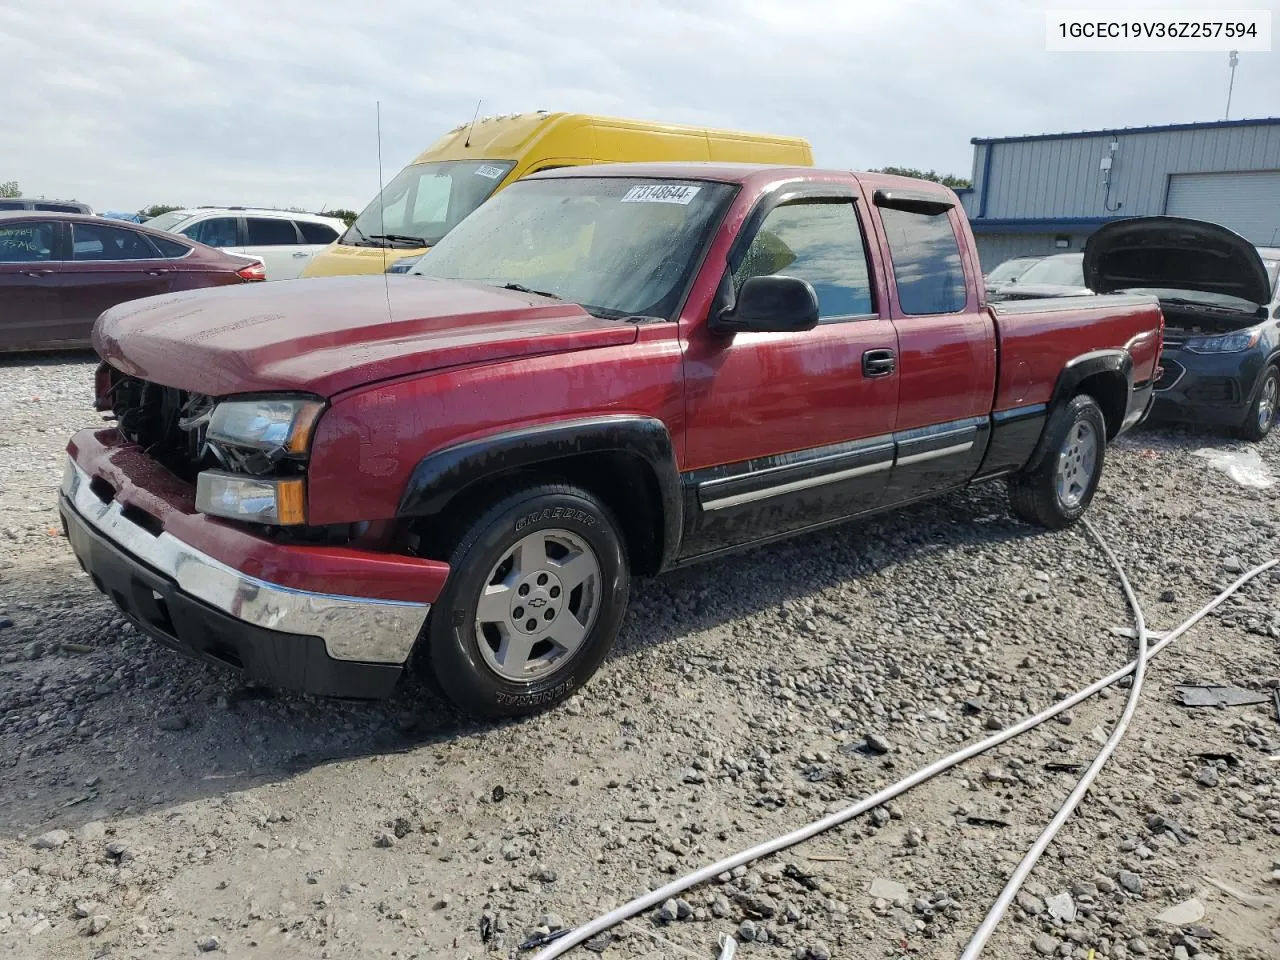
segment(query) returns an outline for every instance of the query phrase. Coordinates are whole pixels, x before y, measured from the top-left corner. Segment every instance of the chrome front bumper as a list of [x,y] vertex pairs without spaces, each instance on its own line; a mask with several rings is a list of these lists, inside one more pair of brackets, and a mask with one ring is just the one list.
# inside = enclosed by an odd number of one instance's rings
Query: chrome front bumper
[[316,593],[294,589],[249,576],[213,558],[163,531],[157,536],[127,518],[119,501],[104,502],[90,488],[90,477],[69,457],[62,478],[62,492],[71,508],[99,534],[142,563],[176,583],[182,592],[254,627],[321,638],[331,659],[371,663],[404,664],[429,612],[430,604]]

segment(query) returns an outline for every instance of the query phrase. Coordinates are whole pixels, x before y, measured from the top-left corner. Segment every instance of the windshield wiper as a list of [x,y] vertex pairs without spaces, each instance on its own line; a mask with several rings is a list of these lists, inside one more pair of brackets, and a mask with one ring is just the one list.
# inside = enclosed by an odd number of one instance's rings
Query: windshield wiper
[[563,300],[564,298],[557,294],[551,292],[533,289],[522,284],[510,282],[501,284],[501,288],[518,292],[543,296],[558,300]]
[[381,234],[369,235],[368,239],[379,240],[384,240],[392,242],[409,243],[418,247],[423,247],[427,246],[427,241],[423,238],[418,236],[390,233],[386,234]]

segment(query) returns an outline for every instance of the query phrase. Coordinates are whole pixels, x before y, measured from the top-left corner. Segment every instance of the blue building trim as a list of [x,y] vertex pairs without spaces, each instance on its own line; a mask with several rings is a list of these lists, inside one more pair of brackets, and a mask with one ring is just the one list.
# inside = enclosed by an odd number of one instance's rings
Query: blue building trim
[[1127,218],[1123,217],[1079,217],[1071,218],[974,218],[969,221],[974,234],[987,233],[1042,233],[1059,232],[1064,233],[1089,232],[1106,223]]
[[1050,140],[1071,139],[1085,137],[1154,133],[1271,125],[1280,125],[1280,117],[1200,122],[1132,127],[1110,128],[1099,130],[993,138],[971,138],[971,144],[975,145]]
[[987,202],[990,191],[989,187],[990,181],[992,157],[993,151],[988,144],[984,152],[983,170],[980,201],[979,204],[979,217],[985,217],[987,210]]

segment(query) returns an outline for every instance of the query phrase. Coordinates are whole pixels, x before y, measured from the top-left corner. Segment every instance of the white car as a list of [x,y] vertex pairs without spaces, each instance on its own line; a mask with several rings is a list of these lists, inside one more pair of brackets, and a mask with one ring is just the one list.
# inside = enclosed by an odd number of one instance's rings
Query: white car
[[339,219],[298,212],[238,207],[201,207],[171,211],[146,221],[145,225],[188,237],[193,240],[233,253],[259,258],[265,265],[268,280],[297,278],[316,253],[336,240],[346,229],[345,223]]

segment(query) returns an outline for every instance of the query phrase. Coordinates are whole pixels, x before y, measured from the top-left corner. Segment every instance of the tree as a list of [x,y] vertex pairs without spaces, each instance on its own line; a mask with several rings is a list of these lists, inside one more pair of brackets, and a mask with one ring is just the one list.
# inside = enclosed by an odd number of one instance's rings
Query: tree
[[145,219],[157,217],[165,213],[180,209],[182,208],[177,205],[159,204],[155,204],[139,210],[137,213]]
[[966,189],[972,186],[970,179],[948,174],[940,174],[933,170],[923,171],[918,169],[893,166],[887,166],[869,171],[870,172],[888,174],[927,180],[939,183],[953,189]]
[[349,227],[358,216],[357,212],[347,209],[338,208],[340,209],[334,209],[322,211],[319,215],[340,219]]
[[13,180],[0,182],[0,198],[17,198],[22,196],[18,182]]

